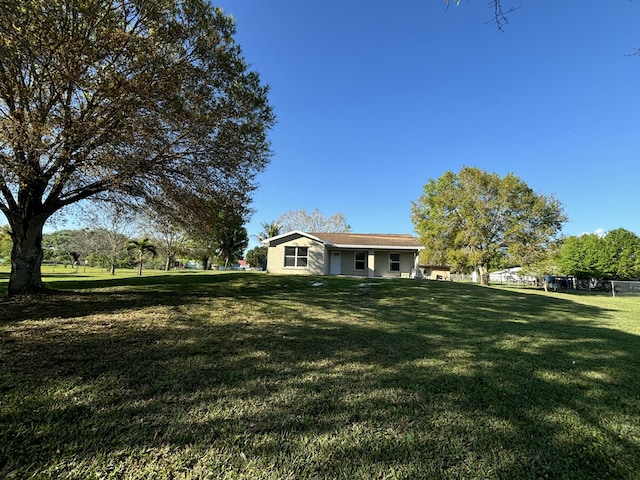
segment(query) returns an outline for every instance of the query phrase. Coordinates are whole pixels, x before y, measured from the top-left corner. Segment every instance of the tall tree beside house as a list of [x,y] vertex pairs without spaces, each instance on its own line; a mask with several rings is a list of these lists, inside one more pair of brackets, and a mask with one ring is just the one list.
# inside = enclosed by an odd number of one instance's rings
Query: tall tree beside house
[[412,204],[412,220],[429,256],[441,262],[465,262],[479,269],[481,284],[487,285],[489,281],[489,264],[504,255],[525,256],[528,251],[532,257],[556,239],[566,218],[561,203],[552,196],[537,194],[515,175],[511,174],[501,177],[495,173],[489,173],[473,167],[463,167],[459,173],[449,171],[437,179],[430,179],[418,200]]
[[129,240],[127,245],[127,249],[134,252],[137,265],[138,265],[137,274],[138,276],[142,276],[142,269],[145,257],[149,254],[154,258],[157,254],[157,250],[155,246],[151,242],[149,238],[146,237],[140,240]]
[[15,0],[2,2],[0,10],[0,210],[8,219],[13,245],[8,294],[35,293],[45,288],[41,276],[43,226],[48,218],[65,207],[103,192],[119,192],[138,197],[193,198],[216,198],[221,193],[234,192],[244,205],[250,202],[256,174],[265,169],[271,154],[266,134],[275,121],[267,99],[268,90],[256,72],[250,70],[235,40],[235,21],[205,0],[82,0]]
[[308,214],[305,209],[288,211],[279,218],[277,222],[282,228],[283,232],[293,231],[295,230],[308,232],[341,233],[346,233],[351,232],[351,228],[343,214],[339,212],[327,217],[317,208]]
[[280,235],[282,233],[282,226],[276,221],[269,222],[271,223],[263,222],[261,223],[262,231],[256,236],[260,241]]

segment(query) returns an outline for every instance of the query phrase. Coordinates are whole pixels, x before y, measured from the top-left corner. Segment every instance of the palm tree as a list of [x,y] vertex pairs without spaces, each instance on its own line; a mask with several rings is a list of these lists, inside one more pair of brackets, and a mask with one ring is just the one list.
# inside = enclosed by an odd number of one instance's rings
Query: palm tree
[[276,221],[272,221],[271,223],[263,222],[261,225],[263,229],[256,237],[261,241],[265,240],[265,239],[277,236],[281,234],[282,226]]
[[157,253],[156,247],[150,243],[149,237],[146,237],[141,240],[129,240],[127,247],[128,250],[135,250],[136,255],[136,259],[138,263],[138,276],[142,276],[142,270],[143,260],[146,253],[151,253],[154,258]]

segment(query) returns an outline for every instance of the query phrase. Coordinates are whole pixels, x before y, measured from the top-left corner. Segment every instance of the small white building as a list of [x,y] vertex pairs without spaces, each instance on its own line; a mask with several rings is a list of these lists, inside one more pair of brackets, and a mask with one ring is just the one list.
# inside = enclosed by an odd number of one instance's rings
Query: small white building
[[522,267],[512,267],[500,271],[490,272],[489,277],[490,283],[513,284],[526,284],[535,283],[536,279],[534,276],[521,274]]

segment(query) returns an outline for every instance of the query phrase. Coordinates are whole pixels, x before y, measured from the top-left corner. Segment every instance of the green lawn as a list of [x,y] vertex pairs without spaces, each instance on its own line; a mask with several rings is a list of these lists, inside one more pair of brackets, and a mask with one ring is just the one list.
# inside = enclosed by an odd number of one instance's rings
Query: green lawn
[[[141,279],[126,271],[115,276],[58,268],[45,278],[59,293],[43,300],[0,302],[0,478],[227,479],[361,479],[468,478],[561,479],[640,478],[640,299],[553,293],[522,289],[486,288],[466,284],[426,281],[274,276],[257,273],[146,272]],[[0,294],[6,290],[7,272],[0,274]]]

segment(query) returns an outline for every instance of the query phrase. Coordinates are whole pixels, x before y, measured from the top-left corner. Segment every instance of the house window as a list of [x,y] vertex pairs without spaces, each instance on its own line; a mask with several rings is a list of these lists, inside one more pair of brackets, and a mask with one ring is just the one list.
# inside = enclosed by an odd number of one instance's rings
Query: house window
[[355,255],[355,270],[365,270],[366,262],[366,252],[356,252]]
[[285,260],[284,267],[307,267],[308,261],[308,247],[285,247]]
[[390,259],[389,266],[389,271],[394,272],[400,272],[400,254],[398,253],[390,253],[389,258]]

